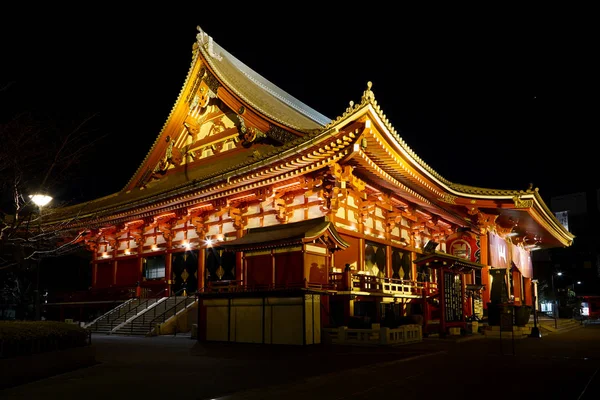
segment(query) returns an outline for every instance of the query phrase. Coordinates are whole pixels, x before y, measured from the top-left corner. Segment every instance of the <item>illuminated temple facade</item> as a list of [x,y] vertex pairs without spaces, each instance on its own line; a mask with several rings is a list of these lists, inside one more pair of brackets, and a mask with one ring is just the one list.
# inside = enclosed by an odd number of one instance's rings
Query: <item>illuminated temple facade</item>
[[537,248],[569,246],[574,238],[554,217],[536,190],[503,190],[473,187],[448,181],[426,164],[401,138],[376,101],[370,82],[358,102],[351,102],[342,115],[332,119],[307,106],[255,72],[216,43],[199,27],[190,68],[169,116],[144,160],[124,188],[119,193],[59,210],[53,222],[67,223],[75,231],[83,232],[83,241],[93,256],[91,294],[127,292],[137,297],[196,293],[199,339],[302,344],[318,343],[320,328],[382,323],[388,316],[405,317],[420,315],[424,333],[445,333],[452,327],[464,328],[468,319],[487,317],[488,302],[496,301],[531,307],[535,293],[530,252]]

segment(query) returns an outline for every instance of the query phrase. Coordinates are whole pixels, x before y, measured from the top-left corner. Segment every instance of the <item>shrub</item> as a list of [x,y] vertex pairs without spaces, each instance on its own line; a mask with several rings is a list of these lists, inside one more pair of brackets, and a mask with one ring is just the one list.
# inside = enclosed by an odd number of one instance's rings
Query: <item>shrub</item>
[[51,321],[0,321],[0,358],[4,358],[62,349],[83,346],[90,344],[90,336],[87,330],[76,325],[61,322]]

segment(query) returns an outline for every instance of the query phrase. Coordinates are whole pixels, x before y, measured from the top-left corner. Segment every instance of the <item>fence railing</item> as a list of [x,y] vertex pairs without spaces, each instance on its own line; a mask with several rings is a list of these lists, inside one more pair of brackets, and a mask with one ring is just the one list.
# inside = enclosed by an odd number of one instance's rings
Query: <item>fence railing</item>
[[[175,298],[175,303],[170,308],[166,309],[159,315],[152,319],[149,325],[150,329],[153,329],[156,325],[160,323],[164,324],[168,320],[173,317],[174,317],[180,312],[188,308],[192,304],[197,301],[198,292],[188,295],[182,297],[185,297],[181,300],[177,300],[178,294],[180,294],[184,291],[182,290],[171,297]],[[177,328],[175,328],[175,335],[177,331]]]
[[210,281],[202,292],[259,292],[268,291],[304,289],[327,290],[335,289],[333,285],[328,283],[314,282],[302,281],[304,282],[292,282],[277,284],[252,284],[248,285],[240,280],[229,280],[225,281]]
[[422,334],[422,329],[421,325],[411,324],[409,325],[402,325],[397,328],[393,328],[382,327],[370,329],[350,329],[346,326],[342,326],[337,328],[323,328],[322,332],[335,344],[377,345],[390,345],[414,343],[423,341]]
[[277,284],[245,284],[243,280],[210,281],[201,292],[244,292],[263,291],[290,290],[303,288],[307,289],[324,290],[340,290],[382,293],[409,296],[418,296],[435,294],[437,291],[437,283],[433,282],[424,282],[383,277],[359,274],[351,274],[349,283],[343,273],[330,273],[328,283],[314,282],[305,281],[301,282],[292,282]]

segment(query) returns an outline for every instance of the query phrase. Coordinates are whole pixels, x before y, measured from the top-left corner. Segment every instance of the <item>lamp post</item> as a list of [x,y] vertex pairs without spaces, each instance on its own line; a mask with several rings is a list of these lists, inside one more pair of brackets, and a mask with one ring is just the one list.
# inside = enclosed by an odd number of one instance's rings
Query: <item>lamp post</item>
[[541,338],[541,334],[537,325],[537,297],[535,294],[535,285],[537,282],[537,280],[533,280],[531,281],[531,285],[533,312],[533,319],[534,325],[531,330],[529,337],[534,338]]
[[[41,227],[42,209],[52,200],[51,196],[42,193],[38,193],[29,196],[31,200],[34,204],[38,206],[39,211],[38,220],[38,234],[42,235],[41,234]],[[35,319],[40,321],[41,317],[40,296],[39,286],[40,282],[40,277],[41,257],[38,255],[36,277],[35,302]],[[41,248],[38,241],[36,245],[37,251]]]
[[[552,283],[552,290],[554,297],[554,313],[555,325],[555,329],[558,329],[558,325],[557,321],[559,316],[558,307],[558,299],[555,291],[554,284],[554,274],[553,272],[551,281]],[[558,276],[562,276],[562,272],[557,272],[556,275]]]

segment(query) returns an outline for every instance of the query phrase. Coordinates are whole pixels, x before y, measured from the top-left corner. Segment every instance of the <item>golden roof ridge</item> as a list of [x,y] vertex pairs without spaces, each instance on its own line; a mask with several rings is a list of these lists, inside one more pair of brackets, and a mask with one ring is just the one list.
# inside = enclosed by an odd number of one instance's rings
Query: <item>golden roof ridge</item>
[[448,186],[453,190],[467,194],[481,195],[496,196],[515,196],[530,195],[538,192],[538,188],[532,189],[520,190],[502,189],[486,188],[449,182]]
[[443,177],[419,157],[408,145],[391,123],[376,100],[374,93],[371,89],[373,85],[371,81],[367,81],[367,88],[363,93],[360,103],[356,104],[351,100],[349,106],[342,115],[333,120],[325,126],[325,129],[337,124],[360,109],[367,105],[371,105],[373,109],[391,134],[397,140],[399,144],[416,163],[422,167],[428,172],[443,183],[449,186],[453,185],[453,183]]
[[373,109],[391,134],[393,135],[400,145],[414,161],[434,177],[447,186],[456,191],[468,194],[503,196],[519,196],[536,193],[539,188],[523,190],[485,188],[462,184],[452,182],[442,176],[418,156],[409,146],[392,125],[375,98],[374,92],[372,90],[372,81],[367,81],[367,88],[363,93],[360,103],[356,104],[351,100],[348,107],[343,114],[325,126],[325,129],[337,124],[367,105],[371,105]]
[[330,119],[293,96],[265,78],[238,59],[217,43],[205,32],[198,26],[197,43],[203,57],[213,72],[225,85],[230,90],[237,96],[245,102],[249,104],[266,117],[282,125],[293,129],[299,132],[307,132],[315,128],[303,128],[292,123],[291,121],[282,119],[270,112],[264,107],[256,103],[238,90],[237,85],[232,82],[223,72],[214,61],[223,61],[223,54],[225,54],[228,62],[235,66],[240,73],[247,79],[274,98],[305,118],[310,120],[321,128],[327,123]]

